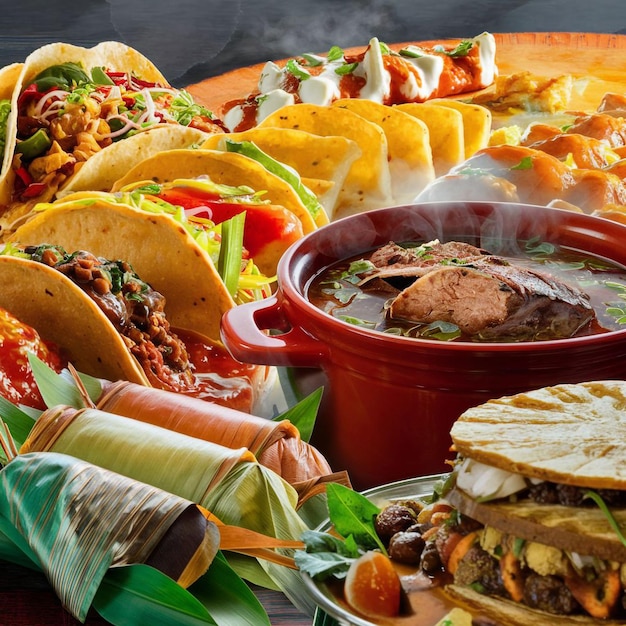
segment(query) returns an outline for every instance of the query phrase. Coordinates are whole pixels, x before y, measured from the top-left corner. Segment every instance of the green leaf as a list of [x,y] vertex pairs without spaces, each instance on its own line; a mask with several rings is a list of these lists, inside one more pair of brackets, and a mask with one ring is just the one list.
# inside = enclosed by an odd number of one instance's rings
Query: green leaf
[[542,241],[539,237],[535,237],[525,242],[525,249],[528,254],[538,256],[536,255],[547,256],[555,253],[556,249],[555,245],[551,243]]
[[340,59],[344,56],[344,50],[340,47],[335,45],[331,47],[327,55],[327,59],[329,62],[336,61]]
[[196,626],[208,624],[212,625],[216,624],[202,603],[189,592],[161,572],[147,565],[136,564],[129,566],[110,568],[102,582],[94,599],[93,606],[102,617],[116,626],[135,626],[139,624],[149,624],[153,626]]
[[18,448],[20,448],[28,436],[34,425],[34,421],[32,417],[14,405],[4,397],[0,395],[0,417],[7,426]]
[[293,557],[300,570],[319,580],[332,576],[343,578],[354,560],[362,554],[352,535],[345,540],[325,532],[313,531],[306,531],[301,537],[306,549],[297,551]]
[[311,53],[305,53],[301,55],[304,64],[309,67],[318,67],[324,64],[324,58]]
[[533,162],[531,157],[527,156],[522,158],[518,164],[509,168],[511,170],[528,170],[533,168]]
[[422,329],[420,333],[420,336],[428,338],[433,338],[438,340],[449,341],[458,338],[461,334],[460,328],[456,325],[452,323],[444,321],[436,321],[429,324]]
[[359,327],[368,328],[374,329],[376,326],[376,322],[354,317],[355,316],[342,315],[338,315],[337,318],[345,322]]
[[310,441],[314,428],[323,392],[323,388],[321,387],[311,393],[292,407],[291,407],[281,414],[274,418],[274,421],[280,421],[287,418],[298,429],[301,439],[306,442]]
[[207,573],[191,586],[190,590],[209,611],[215,623],[221,626],[231,626],[235,624],[239,626],[269,626],[270,622],[265,610],[256,596],[230,566],[222,553],[218,552]]
[[347,75],[353,72],[358,66],[357,61],[352,63],[345,63],[335,69],[335,73],[341,76]]
[[114,81],[110,78],[106,72],[105,68],[100,66],[94,66],[91,71],[91,77],[93,84],[98,85],[114,85]]
[[376,532],[374,525],[375,518],[381,510],[368,499],[368,498],[353,490],[337,483],[329,483],[327,487],[328,506],[330,519],[337,532],[343,537],[353,536],[354,540],[361,546],[368,548],[378,548],[386,555],[386,551]]
[[360,552],[352,534],[348,539],[343,539],[329,533],[312,530],[306,531],[302,534],[301,538],[305,545],[306,551],[310,553],[335,552],[344,556],[355,558],[359,556]]
[[445,50],[442,46],[435,46],[434,49],[439,52],[451,57],[461,57],[466,56],[472,48],[474,44],[471,40],[464,40],[458,44],[455,48],[449,51]]
[[424,56],[424,52],[418,48],[414,47],[410,47],[408,48],[404,48],[399,51],[399,55],[404,57],[411,58],[419,58]]
[[334,552],[328,552],[310,553],[303,551],[297,551],[294,556],[296,564],[301,571],[318,580],[322,580],[328,577],[333,576],[340,578],[344,577],[352,563],[356,559]]
[[76,408],[80,408],[84,406],[78,389],[75,383],[65,379],[51,368],[34,354],[28,353],[28,359],[36,383],[44,401],[47,407],[62,405],[68,405]]
[[81,65],[73,62],[66,62],[66,63],[50,66],[35,76],[32,82],[37,86],[38,91],[43,93],[49,89],[57,87],[69,89],[74,86],[86,85],[90,84],[90,78]]

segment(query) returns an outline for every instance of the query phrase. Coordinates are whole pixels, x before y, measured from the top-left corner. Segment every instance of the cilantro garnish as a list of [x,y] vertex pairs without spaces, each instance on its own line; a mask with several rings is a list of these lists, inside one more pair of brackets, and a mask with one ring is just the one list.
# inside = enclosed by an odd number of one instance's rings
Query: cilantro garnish
[[448,56],[453,57],[460,57],[467,56],[475,43],[469,40],[464,40],[457,45],[453,50],[448,51],[443,48],[443,46],[435,46],[435,50]]
[[309,79],[311,76],[296,60],[290,59],[286,65],[286,70],[298,79],[302,81]]
[[523,157],[517,165],[511,167],[510,170],[527,170],[532,169],[533,165],[532,159],[529,155],[525,157]]

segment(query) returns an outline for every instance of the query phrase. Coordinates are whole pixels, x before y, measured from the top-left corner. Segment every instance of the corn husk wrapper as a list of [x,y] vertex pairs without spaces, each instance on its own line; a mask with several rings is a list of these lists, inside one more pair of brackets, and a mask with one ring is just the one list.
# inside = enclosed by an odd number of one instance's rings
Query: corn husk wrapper
[[301,439],[297,428],[288,420],[273,421],[245,413],[196,398],[136,384],[126,381],[111,383],[103,382],[103,393],[97,401],[97,408],[112,413],[129,417],[232,448],[244,447],[250,450],[261,464],[277,473],[295,488],[299,495],[299,505],[312,496],[324,491],[326,482],[330,480],[350,484],[346,473],[334,473],[324,456],[315,448]]
[[[259,464],[249,450],[229,448],[129,418],[90,408],[55,407],[42,413],[19,452],[52,451],[68,454],[183,497],[204,507],[224,523],[249,529],[266,536],[297,541],[308,527],[296,511],[298,497],[296,491],[276,473]],[[260,558],[258,563],[279,589],[284,592],[295,605],[307,612],[312,612],[314,607],[302,591],[302,583],[298,572]],[[250,579],[250,571],[237,569],[241,576]]]
[[76,618],[83,622],[104,575],[110,567],[143,563],[151,565],[178,580],[181,585],[188,586],[206,572],[219,547],[219,532],[216,524],[208,520],[200,508],[188,500],[64,454],[47,452],[19,454],[0,471],[0,511],[27,540],[64,607]]

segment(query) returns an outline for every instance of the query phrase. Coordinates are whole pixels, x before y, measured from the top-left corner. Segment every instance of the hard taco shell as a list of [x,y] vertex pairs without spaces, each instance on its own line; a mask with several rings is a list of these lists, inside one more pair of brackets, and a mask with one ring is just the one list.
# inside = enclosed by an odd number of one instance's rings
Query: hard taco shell
[[304,184],[308,186],[318,197],[326,213],[320,215],[316,225],[321,226],[328,221],[328,216],[333,214],[339,195],[352,164],[360,155],[361,151],[356,142],[341,135],[327,136],[317,135],[303,130],[288,128],[256,128],[241,132],[210,135],[200,147],[207,149],[226,150],[225,144],[228,139],[236,142],[249,141],[255,144],[258,148],[278,161],[295,169],[300,175]]

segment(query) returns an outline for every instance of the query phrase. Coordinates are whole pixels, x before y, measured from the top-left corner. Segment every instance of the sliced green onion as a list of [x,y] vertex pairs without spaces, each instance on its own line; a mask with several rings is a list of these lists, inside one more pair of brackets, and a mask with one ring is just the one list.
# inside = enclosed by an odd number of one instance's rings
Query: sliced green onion
[[229,293],[234,296],[238,290],[243,250],[243,237],[245,221],[245,211],[236,215],[230,219],[222,222],[222,237],[218,262],[218,271],[224,282]]
[[626,539],[619,524],[602,498],[596,491],[590,490],[585,490],[583,493],[583,498],[592,500],[599,508],[616,534],[621,543],[626,546]]

